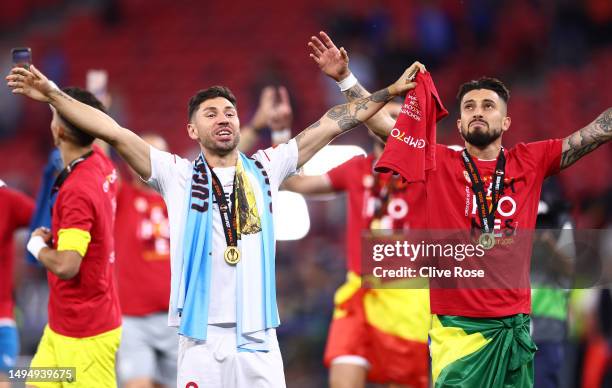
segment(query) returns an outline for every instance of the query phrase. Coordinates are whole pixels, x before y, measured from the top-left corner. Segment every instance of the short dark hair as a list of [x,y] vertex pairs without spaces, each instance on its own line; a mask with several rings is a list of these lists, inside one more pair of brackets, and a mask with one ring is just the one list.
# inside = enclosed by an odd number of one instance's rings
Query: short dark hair
[[[62,89],[62,91],[74,99],[101,111],[106,113],[106,110],[102,103],[90,92],[77,87],[67,87]],[[91,145],[95,139],[94,137],[86,133],[81,129],[73,124],[58,112],[59,116],[65,124],[71,138],[77,145],[83,147]]]
[[236,98],[229,88],[222,86],[213,86],[203,90],[198,91],[189,101],[188,108],[188,120],[191,120],[193,115],[197,110],[202,102],[207,101],[205,100],[221,97],[225,98],[230,101],[235,108],[237,108]]
[[460,106],[463,96],[467,93],[473,90],[484,89],[490,90],[495,92],[507,104],[510,97],[510,93],[506,86],[498,79],[489,77],[482,77],[477,80],[472,80],[461,85],[457,94],[457,101]]

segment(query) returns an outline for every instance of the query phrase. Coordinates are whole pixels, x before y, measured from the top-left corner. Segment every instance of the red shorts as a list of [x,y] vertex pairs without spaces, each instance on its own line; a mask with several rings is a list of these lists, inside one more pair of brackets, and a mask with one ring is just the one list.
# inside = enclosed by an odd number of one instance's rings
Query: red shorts
[[324,359],[325,364],[328,368],[336,357],[350,355],[362,357],[370,364],[367,376],[368,381],[378,383],[395,383],[407,385],[416,388],[427,388],[429,383],[429,372],[428,333],[431,323],[431,316],[429,308],[429,294],[427,289],[369,289],[361,288],[361,277],[349,272],[346,283],[337,290],[335,297],[334,317],[330,327]]

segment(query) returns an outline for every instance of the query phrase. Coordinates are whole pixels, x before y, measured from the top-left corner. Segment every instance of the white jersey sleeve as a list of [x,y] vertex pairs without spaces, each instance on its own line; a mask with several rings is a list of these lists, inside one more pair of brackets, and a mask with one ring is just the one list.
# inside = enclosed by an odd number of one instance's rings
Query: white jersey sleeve
[[173,154],[159,150],[151,145],[150,150],[151,176],[147,182],[152,188],[159,192],[165,197],[170,188],[176,187],[179,180],[184,180],[183,174],[189,171],[191,164],[189,161]]
[[253,158],[261,162],[269,176],[271,185],[276,191],[285,178],[296,172],[298,157],[298,150],[296,141],[292,138],[288,143],[284,143],[279,145],[262,150],[257,151],[253,156]]

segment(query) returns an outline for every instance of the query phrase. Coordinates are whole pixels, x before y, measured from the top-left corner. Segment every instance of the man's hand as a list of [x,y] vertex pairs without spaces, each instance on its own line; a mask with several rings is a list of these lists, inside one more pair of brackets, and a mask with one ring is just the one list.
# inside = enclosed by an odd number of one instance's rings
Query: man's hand
[[250,125],[254,130],[259,130],[265,127],[268,121],[274,105],[275,97],[275,91],[273,86],[268,86],[263,88],[260,95],[259,104]]
[[13,93],[25,95],[35,100],[51,104],[62,117],[84,132],[96,138],[103,140],[117,150],[124,160],[145,180],[151,177],[150,145],[143,140],[130,130],[123,128],[109,116],[103,112],[73,98],[59,89],[32,65],[28,70],[22,68],[14,67],[6,78]]
[[33,232],[28,242],[27,247],[28,251],[46,268],[51,272],[63,280],[67,280],[72,278],[78,274],[82,260],[82,255],[75,250],[64,250],[60,251],[53,249],[48,245],[51,241],[52,235],[50,230],[44,227],[40,227]]
[[400,96],[405,95],[407,91],[412,89],[416,87],[417,83],[413,81],[418,71],[423,73],[426,71],[424,66],[419,62],[414,62],[411,66],[407,68],[400,78],[393,84],[389,88],[389,93],[393,95]]
[[50,244],[52,236],[51,232],[48,228],[44,227],[39,227],[33,231],[31,235],[32,237],[37,236],[41,236],[46,244]]
[[45,248],[49,248],[49,243],[50,245],[52,235],[50,230],[45,227],[39,227],[32,233],[26,247],[29,252],[38,260],[40,260],[40,252]]
[[268,122],[271,132],[272,144],[275,145],[288,142],[291,138],[292,110],[287,89],[282,86],[278,88],[278,100],[272,109]]
[[309,55],[317,64],[322,71],[337,82],[339,82],[349,76],[351,73],[348,67],[349,59],[346,51],[342,46],[339,50],[334,43],[326,33],[322,31],[319,33],[321,40],[315,36],[311,36],[311,41],[307,43],[312,52]]
[[240,152],[247,152],[256,144],[259,133],[268,123],[270,115],[271,115],[275,99],[275,91],[273,86],[267,86],[262,89],[259,100],[259,104],[254,114],[252,119],[248,124],[241,126],[241,136],[239,146]]
[[28,70],[22,67],[14,67],[6,78],[8,86],[12,89],[12,93],[24,95],[38,101],[47,103],[51,101],[50,94],[55,88],[53,84],[37,69],[32,64]]
[[282,86],[278,88],[279,101],[275,104],[271,110],[271,113],[268,119],[268,124],[272,132],[273,131],[280,131],[291,128],[292,122],[292,110],[287,89]]

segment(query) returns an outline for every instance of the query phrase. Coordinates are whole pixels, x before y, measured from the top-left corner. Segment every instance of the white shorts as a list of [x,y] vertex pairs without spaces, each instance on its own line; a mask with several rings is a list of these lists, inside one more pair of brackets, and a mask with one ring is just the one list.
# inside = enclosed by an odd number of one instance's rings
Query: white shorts
[[177,388],[286,388],[282,359],[275,330],[270,328],[270,352],[238,352],[236,345],[236,326],[224,327],[209,324],[207,334],[207,341],[195,341],[186,337],[179,336],[179,345]]
[[141,317],[123,316],[123,327],[122,338],[117,358],[119,380],[123,383],[138,378],[150,378],[157,382],[170,387],[176,383],[177,360],[178,354],[178,340],[177,329],[173,327],[168,327],[167,312],[162,312]]

